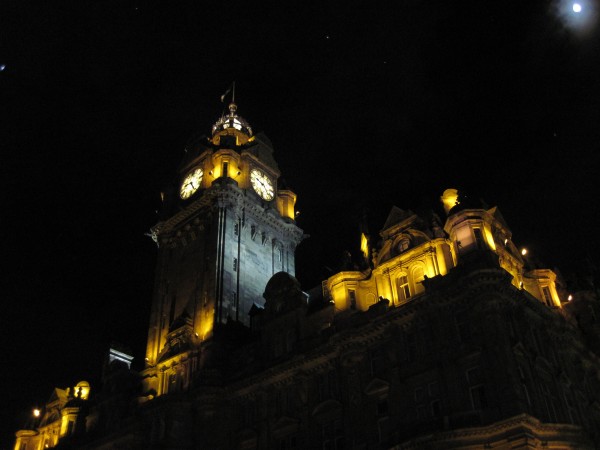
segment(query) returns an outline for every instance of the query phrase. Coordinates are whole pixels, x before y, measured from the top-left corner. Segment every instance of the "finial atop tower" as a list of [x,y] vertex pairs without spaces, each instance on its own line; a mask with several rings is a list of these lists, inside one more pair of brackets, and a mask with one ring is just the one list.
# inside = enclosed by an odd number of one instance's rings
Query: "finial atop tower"
[[232,84],[221,97],[221,102],[224,102],[229,93],[232,93],[231,103],[229,105],[229,113],[226,117],[224,113],[219,120],[213,125],[212,130],[213,143],[218,144],[221,135],[235,135],[238,145],[246,143],[253,135],[250,125],[241,117],[237,115],[237,106],[235,102],[235,81]]

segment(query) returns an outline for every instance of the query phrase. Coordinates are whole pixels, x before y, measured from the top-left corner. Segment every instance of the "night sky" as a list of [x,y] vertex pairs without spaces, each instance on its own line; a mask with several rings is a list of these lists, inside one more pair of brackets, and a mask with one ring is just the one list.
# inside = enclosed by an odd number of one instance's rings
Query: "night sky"
[[223,110],[219,97],[235,79],[238,113],[272,140],[284,182],[298,194],[299,225],[310,237],[297,250],[297,276],[307,290],[338,267],[343,251],[357,248],[359,219],[366,213],[374,235],[379,231],[392,204],[404,209],[436,206],[443,189],[455,187],[500,208],[513,232],[515,244],[527,246],[536,258],[568,275],[590,259],[598,265],[600,247],[595,231],[599,214],[600,118],[600,24],[594,17],[600,5],[589,0],[577,16],[568,3],[545,1],[471,1],[423,0],[320,2],[293,0],[265,2],[131,1],[30,2],[6,0],[0,5],[1,192],[3,211],[0,216],[3,246],[1,339],[4,345],[0,449],[8,447],[34,405],[45,402],[54,386],[67,387],[85,378],[97,387],[102,361],[112,340],[129,345],[142,366],[157,246],[144,234],[157,222],[161,188],[172,182],[187,139],[208,132]]

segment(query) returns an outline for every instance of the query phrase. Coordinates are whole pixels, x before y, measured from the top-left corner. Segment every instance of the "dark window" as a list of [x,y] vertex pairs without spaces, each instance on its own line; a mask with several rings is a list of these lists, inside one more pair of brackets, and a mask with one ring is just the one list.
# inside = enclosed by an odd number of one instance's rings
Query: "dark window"
[[284,395],[281,391],[277,391],[275,395],[275,405],[276,415],[280,415],[284,412],[285,408],[284,401]]
[[337,376],[335,370],[332,370],[328,372],[321,374],[318,379],[318,384],[319,396],[320,402],[331,398],[337,399],[338,395]]
[[425,392],[425,390],[421,387],[419,387],[414,390],[414,398],[417,403],[420,403],[424,401],[426,397]]
[[74,425],[74,421],[69,420],[67,424],[67,428],[66,435],[69,436],[73,433]]
[[371,372],[373,376],[381,375],[385,370],[385,352],[381,349],[375,349],[371,351]]
[[574,399],[571,392],[569,391],[567,387],[563,387],[564,391],[563,391],[565,403],[566,404],[569,417],[571,423],[576,424],[581,423],[577,409],[574,402]]
[[287,333],[286,334],[286,350],[287,352],[291,352],[293,350],[295,342],[296,342],[296,330],[294,329],[288,329]]
[[298,437],[296,434],[292,434],[294,435],[287,436],[279,441],[279,443],[277,447],[279,450],[290,450],[300,448],[298,444]]
[[467,377],[472,406],[473,410],[478,410],[485,409],[488,405],[488,400],[486,394],[481,370],[478,366],[467,371]]
[[414,392],[415,410],[417,419],[428,419],[432,417],[441,417],[441,409],[440,390],[438,381],[434,381],[424,386],[415,388]]
[[387,400],[382,400],[377,403],[377,415],[380,416],[384,416],[388,414],[389,410],[389,406]]
[[556,400],[554,396],[554,390],[549,375],[545,375],[547,376],[542,376],[542,381],[539,385],[543,400],[547,416],[546,419],[549,422],[556,423],[557,421]]
[[417,341],[416,334],[412,332],[406,335],[406,339],[407,357],[408,361],[415,361],[417,357]]
[[223,171],[222,176],[224,177],[228,177],[228,162],[224,162],[223,165]]
[[177,297],[173,296],[171,301],[169,317],[169,326],[173,323],[175,316],[176,298]]
[[532,405],[528,386],[528,381],[527,379],[525,370],[520,366],[518,368],[520,381],[522,390],[526,401],[528,405]]
[[463,343],[470,341],[472,337],[471,328],[468,311],[466,310],[455,313],[455,320],[458,333],[459,341]]
[[356,309],[356,292],[353,290],[349,290],[350,306],[351,309]]
[[378,427],[379,443],[384,443],[388,441],[389,437],[389,418],[387,417],[383,417],[378,420]]
[[470,390],[471,397],[473,409],[479,410],[486,408],[488,404],[485,392],[485,389],[483,385],[476,385],[478,386],[471,387]]
[[244,412],[244,416],[243,421],[245,426],[251,426],[256,421],[257,413],[257,407],[255,402],[251,401],[250,401],[245,405]]
[[548,306],[553,306],[553,303],[551,293],[548,287],[546,286],[545,285],[542,289],[545,302]]
[[342,424],[342,420],[338,419],[322,426],[322,450],[341,450],[345,448],[344,435]]
[[237,271],[238,267],[238,262],[237,258],[234,258],[233,261],[233,271]]
[[439,397],[439,384],[436,380],[428,385],[428,390],[429,396],[435,398]]

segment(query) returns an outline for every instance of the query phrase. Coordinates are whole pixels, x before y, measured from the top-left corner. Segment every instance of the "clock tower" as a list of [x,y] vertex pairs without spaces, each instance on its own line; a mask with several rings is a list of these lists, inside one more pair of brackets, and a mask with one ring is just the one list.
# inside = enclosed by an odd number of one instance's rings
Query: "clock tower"
[[210,138],[203,137],[188,145],[184,159],[178,171],[174,188],[163,194],[163,213],[159,222],[151,230],[159,249],[147,345],[145,374],[149,390],[153,389],[157,395],[187,389],[199,362],[204,342],[210,341],[215,328],[229,321],[237,321],[249,326],[249,312],[254,303],[261,307],[264,302],[262,295],[269,279],[278,271],[295,275],[294,251],[304,234],[295,224],[295,193],[276,184],[281,173],[273,157],[272,143],[261,133],[254,135],[248,123],[237,114],[237,106],[232,102],[227,113],[214,124]]

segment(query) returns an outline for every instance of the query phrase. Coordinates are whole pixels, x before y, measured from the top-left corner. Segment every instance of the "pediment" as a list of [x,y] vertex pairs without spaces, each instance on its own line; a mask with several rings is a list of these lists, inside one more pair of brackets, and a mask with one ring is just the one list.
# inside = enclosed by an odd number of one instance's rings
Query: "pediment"
[[513,345],[513,351],[523,356],[527,356],[528,354],[527,350],[526,349],[521,341],[520,341]]
[[498,208],[498,207],[495,206],[488,210],[488,213],[494,217],[506,230],[510,230],[503,216]]
[[389,214],[383,227],[382,233],[394,226],[404,221],[415,214],[409,210],[405,211],[400,208],[393,206]]
[[338,401],[331,399],[323,402],[319,404],[313,409],[312,414],[313,418],[318,422],[322,424],[327,423],[340,417],[342,413],[342,404]]
[[341,363],[343,367],[349,367],[354,366],[358,364],[363,360],[365,356],[364,351],[359,350],[351,352],[344,354],[341,358]]
[[287,416],[282,416],[276,419],[272,425],[272,432],[275,437],[283,436],[294,433],[298,430],[299,424],[300,423],[299,419],[294,418]]
[[365,395],[370,396],[387,396],[389,389],[389,382],[378,378],[374,378],[373,380],[368,383],[364,390]]
[[254,430],[249,428],[245,428],[245,429],[241,431],[239,436],[240,446],[241,449],[255,449],[257,444],[258,436],[257,432]]

